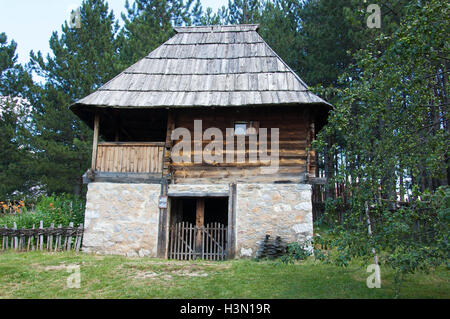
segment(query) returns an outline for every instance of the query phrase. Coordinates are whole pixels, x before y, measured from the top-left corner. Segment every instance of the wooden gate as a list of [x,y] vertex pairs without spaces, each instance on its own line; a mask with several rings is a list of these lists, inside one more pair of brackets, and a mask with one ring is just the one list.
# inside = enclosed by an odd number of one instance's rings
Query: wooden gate
[[227,259],[227,227],[219,222],[210,223],[205,226],[198,227],[188,222],[180,222],[171,226],[169,232],[169,250],[168,259],[188,260],[200,258],[207,260],[223,260]]

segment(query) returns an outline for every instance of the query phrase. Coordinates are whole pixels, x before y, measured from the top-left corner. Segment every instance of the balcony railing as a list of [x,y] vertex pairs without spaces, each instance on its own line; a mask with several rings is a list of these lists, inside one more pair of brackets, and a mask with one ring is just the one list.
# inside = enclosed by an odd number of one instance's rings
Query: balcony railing
[[163,156],[164,142],[104,142],[98,144],[95,170],[101,172],[112,172],[135,173],[161,173],[163,166]]

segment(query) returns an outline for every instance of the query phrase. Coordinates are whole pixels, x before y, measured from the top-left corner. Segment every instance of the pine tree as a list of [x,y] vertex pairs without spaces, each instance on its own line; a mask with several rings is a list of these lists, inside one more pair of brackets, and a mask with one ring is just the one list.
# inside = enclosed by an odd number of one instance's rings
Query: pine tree
[[30,65],[37,74],[45,78],[45,84],[36,87],[35,91],[28,97],[34,106],[33,123],[35,132],[30,138],[38,158],[36,169],[48,192],[71,192],[80,193],[81,185],[81,176],[88,167],[90,161],[92,134],[91,130],[74,115],[68,108],[70,104],[87,95],[116,75],[123,67],[120,63],[118,56],[118,43],[116,38],[119,28],[118,22],[115,20],[113,12],[109,10],[105,0],[84,0],[81,7],[81,28],[70,28],[67,22],[62,26],[61,36],[55,31],[50,38],[50,47],[53,53],[44,59],[41,53],[31,52],[31,58]]
[[185,4],[180,0],[135,0],[131,6],[127,0],[125,6],[127,14],[122,14],[122,18],[124,22],[124,26],[120,33],[121,46],[120,49],[120,57],[123,64],[128,66],[142,58],[160,45],[174,35],[173,26],[197,24],[201,23],[202,9],[199,1],[190,0]]
[[32,156],[21,135],[22,130],[27,121],[27,117],[29,112],[29,104],[23,99],[24,95],[23,93],[28,90],[32,83],[30,75],[24,69],[21,65],[17,63],[17,56],[16,52],[17,44],[13,40],[8,44],[6,33],[0,33],[0,155],[0,199],[4,200],[13,198],[27,192],[33,183],[33,179],[29,164],[32,160]]

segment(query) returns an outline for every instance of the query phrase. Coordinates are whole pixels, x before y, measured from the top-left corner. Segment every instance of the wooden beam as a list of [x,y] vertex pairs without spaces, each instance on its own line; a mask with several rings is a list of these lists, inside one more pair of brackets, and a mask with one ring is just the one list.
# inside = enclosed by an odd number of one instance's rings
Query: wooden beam
[[172,143],[171,136],[172,132],[175,128],[175,122],[174,115],[169,109],[168,113],[167,124],[166,137],[164,153],[163,164],[163,177],[168,176],[171,172],[171,166],[170,168],[171,161],[171,157]]
[[[167,224],[168,218],[167,219],[168,212],[168,208],[160,208],[159,217],[158,242],[157,240],[157,258],[167,258],[167,234],[168,222]],[[161,196],[167,196],[168,185],[165,179],[161,184]]]
[[164,142],[99,142],[98,145],[109,146],[164,146]]
[[191,191],[193,192],[186,191],[184,192],[169,192],[169,196],[174,197],[221,197],[228,197],[230,193],[226,192],[199,192]]
[[307,183],[314,185],[325,185],[327,182],[327,178],[323,177],[319,177],[309,176],[308,174]]
[[[122,183],[138,183],[155,184],[159,184],[164,181],[161,177],[160,173],[141,173],[119,172],[109,172],[95,171],[95,181],[99,182]],[[88,176],[86,172],[83,176],[83,181],[88,181]]]
[[197,228],[196,239],[195,250],[197,254],[197,256],[201,256],[202,250],[203,249],[202,244],[202,236],[204,224],[204,213],[205,203],[204,198],[199,198],[197,199],[196,212],[196,224]]
[[99,129],[99,115],[100,114],[96,113],[94,119],[94,125],[93,144],[92,156],[91,165],[91,170],[94,171],[96,170],[97,150],[98,143]]
[[227,242],[227,259],[233,259],[235,256],[235,228],[236,216],[235,212],[236,206],[236,184],[230,184],[228,202],[228,219]]

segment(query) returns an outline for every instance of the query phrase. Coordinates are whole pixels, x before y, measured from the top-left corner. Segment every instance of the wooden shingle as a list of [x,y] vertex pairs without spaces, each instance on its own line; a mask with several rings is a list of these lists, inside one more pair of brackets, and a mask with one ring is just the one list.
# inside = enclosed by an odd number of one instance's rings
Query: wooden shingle
[[175,27],[176,35],[124,71],[91,94],[73,104],[72,109],[91,107],[140,108],[230,106],[281,104],[329,104],[311,92],[307,86],[266,43],[257,32],[258,25],[232,25],[228,26]]

